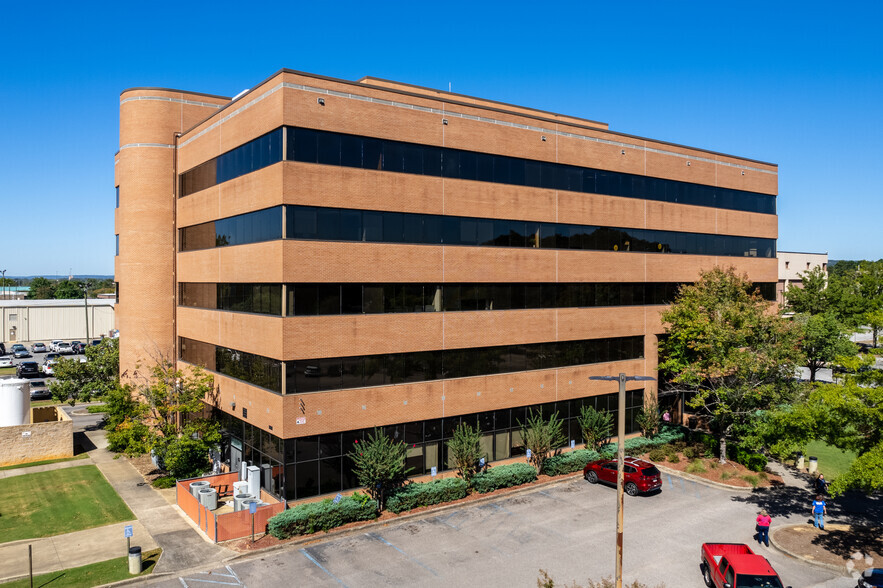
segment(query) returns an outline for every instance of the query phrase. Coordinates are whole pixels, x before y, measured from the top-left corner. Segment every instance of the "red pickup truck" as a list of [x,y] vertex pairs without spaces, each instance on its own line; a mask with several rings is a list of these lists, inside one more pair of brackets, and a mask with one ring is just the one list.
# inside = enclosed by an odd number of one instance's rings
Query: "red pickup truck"
[[784,588],[781,580],[767,559],[761,555],[755,554],[746,544],[718,543],[704,543],[701,548],[701,568],[706,585],[710,588]]

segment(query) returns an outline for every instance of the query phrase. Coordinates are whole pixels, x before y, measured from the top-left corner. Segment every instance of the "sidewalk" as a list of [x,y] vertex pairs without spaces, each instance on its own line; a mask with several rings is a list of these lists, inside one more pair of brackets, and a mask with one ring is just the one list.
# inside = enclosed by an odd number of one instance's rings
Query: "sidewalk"
[[136,516],[137,520],[109,525],[62,535],[0,544],[0,582],[28,574],[28,545],[33,545],[34,573],[50,572],[102,561],[126,554],[126,542],[123,529],[124,525],[133,525],[132,546],[141,546],[143,551],[162,547],[163,554],[153,573],[169,573],[223,560],[236,554],[225,548],[209,543],[191,524],[175,505],[147,483],[132,465],[124,458],[114,459],[115,455],[107,450],[104,431],[96,430],[85,433],[96,448],[89,452],[89,458],[4,471],[0,472],[0,479],[33,473],[86,465],[95,465]]

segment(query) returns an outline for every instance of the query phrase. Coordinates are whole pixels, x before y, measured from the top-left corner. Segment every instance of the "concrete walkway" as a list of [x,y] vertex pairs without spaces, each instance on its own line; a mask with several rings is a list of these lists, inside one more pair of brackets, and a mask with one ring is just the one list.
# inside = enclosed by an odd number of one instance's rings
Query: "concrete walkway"
[[28,544],[33,545],[34,573],[42,573],[80,566],[126,555],[126,544],[123,527],[128,524],[133,526],[132,546],[141,546],[143,551],[162,547],[163,554],[153,573],[170,573],[222,560],[236,554],[228,549],[209,543],[174,504],[173,491],[164,491],[172,500],[150,486],[130,463],[107,450],[103,430],[86,432],[95,447],[87,459],[1,471],[0,478],[94,464],[133,512],[137,520],[100,527],[57,536],[4,543],[0,543],[0,582],[28,574]]

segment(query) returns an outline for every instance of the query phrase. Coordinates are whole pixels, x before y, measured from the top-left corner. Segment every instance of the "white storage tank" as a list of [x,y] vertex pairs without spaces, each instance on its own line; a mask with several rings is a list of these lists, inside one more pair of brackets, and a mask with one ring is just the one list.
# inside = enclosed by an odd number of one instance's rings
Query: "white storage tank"
[[22,379],[2,379],[0,383],[0,427],[26,425],[31,423],[30,414],[30,381]]

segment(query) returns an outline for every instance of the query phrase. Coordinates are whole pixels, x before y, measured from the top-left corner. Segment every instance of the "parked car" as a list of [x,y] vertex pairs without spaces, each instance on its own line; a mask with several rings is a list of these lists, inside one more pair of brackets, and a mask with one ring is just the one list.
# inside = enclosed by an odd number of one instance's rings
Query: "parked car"
[[70,343],[65,342],[61,341],[56,346],[56,352],[62,355],[70,355],[75,353]]
[[14,352],[14,357],[17,358],[28,358],[33,356],[30,353],[26,348],[22,347],[21,349],[16,349]]
[[74,351],[74,353],[81,353],[80,348],[82,345],[85,349],[85,345],[80,341],[76,340],[71,342],[71,347]]
[[26,361],[18,364],[16,368],[16,376],[19,378],[31,378],[40,376],[40,370],[37,362],[31,361]]
[[31,348],[31,352],[34,353],[43,353],[47,352],[47,348],[45,344],[41,342],[36,343],[32,344]]
[[47,400],[52,398],[51,393],[48,388],[44,387],[35,387],[31,386],[30,395],[31,400]]
[[57,345],[63,341],[60,340],[52,340],[49,345],[49,349],[52,353],[57,351]]
[[14,367],[14,361],[12,357],[0,357],[0,368],[7,367]]
[[45,360],[41,367],[43,373],[48,376],[54,376],[54,367],[58,362],[58,360],[54,359],[52,360]]
[[[652,463],[632,457],[624,457],[624,491],[631,496],[661,489],[662,484],[660,472]],[[603,482],[616,485],[617,481],[617,459],[602,459],[588,463],[584,469],[584,478],[591,483]]]
[[6,347],[4,343],[0,342],[0,355],[6,355],[7,353]]
[[783,584],[770,563],[765,557],[755,554],[746,544],[718,543],[704,543],[701,547],[701,561],[700,565],[706,585],[710,588],[741,587],[755,587],[782,588]]
[[58,360],[61,356],[57,353],[48,353],[44,358],[45,361],[54,360]]
[[17,343],[12,345],[11,349],[13,353],[17,350],[21,349],[25,349],[25,347],[23,344]]
[[858,588],[876,588],[883,587],[883,568],[866,569],[858,580]]
[[96,346],[101,344],[103,340],[104,339],[94,339],[90,342],[90,346]]

